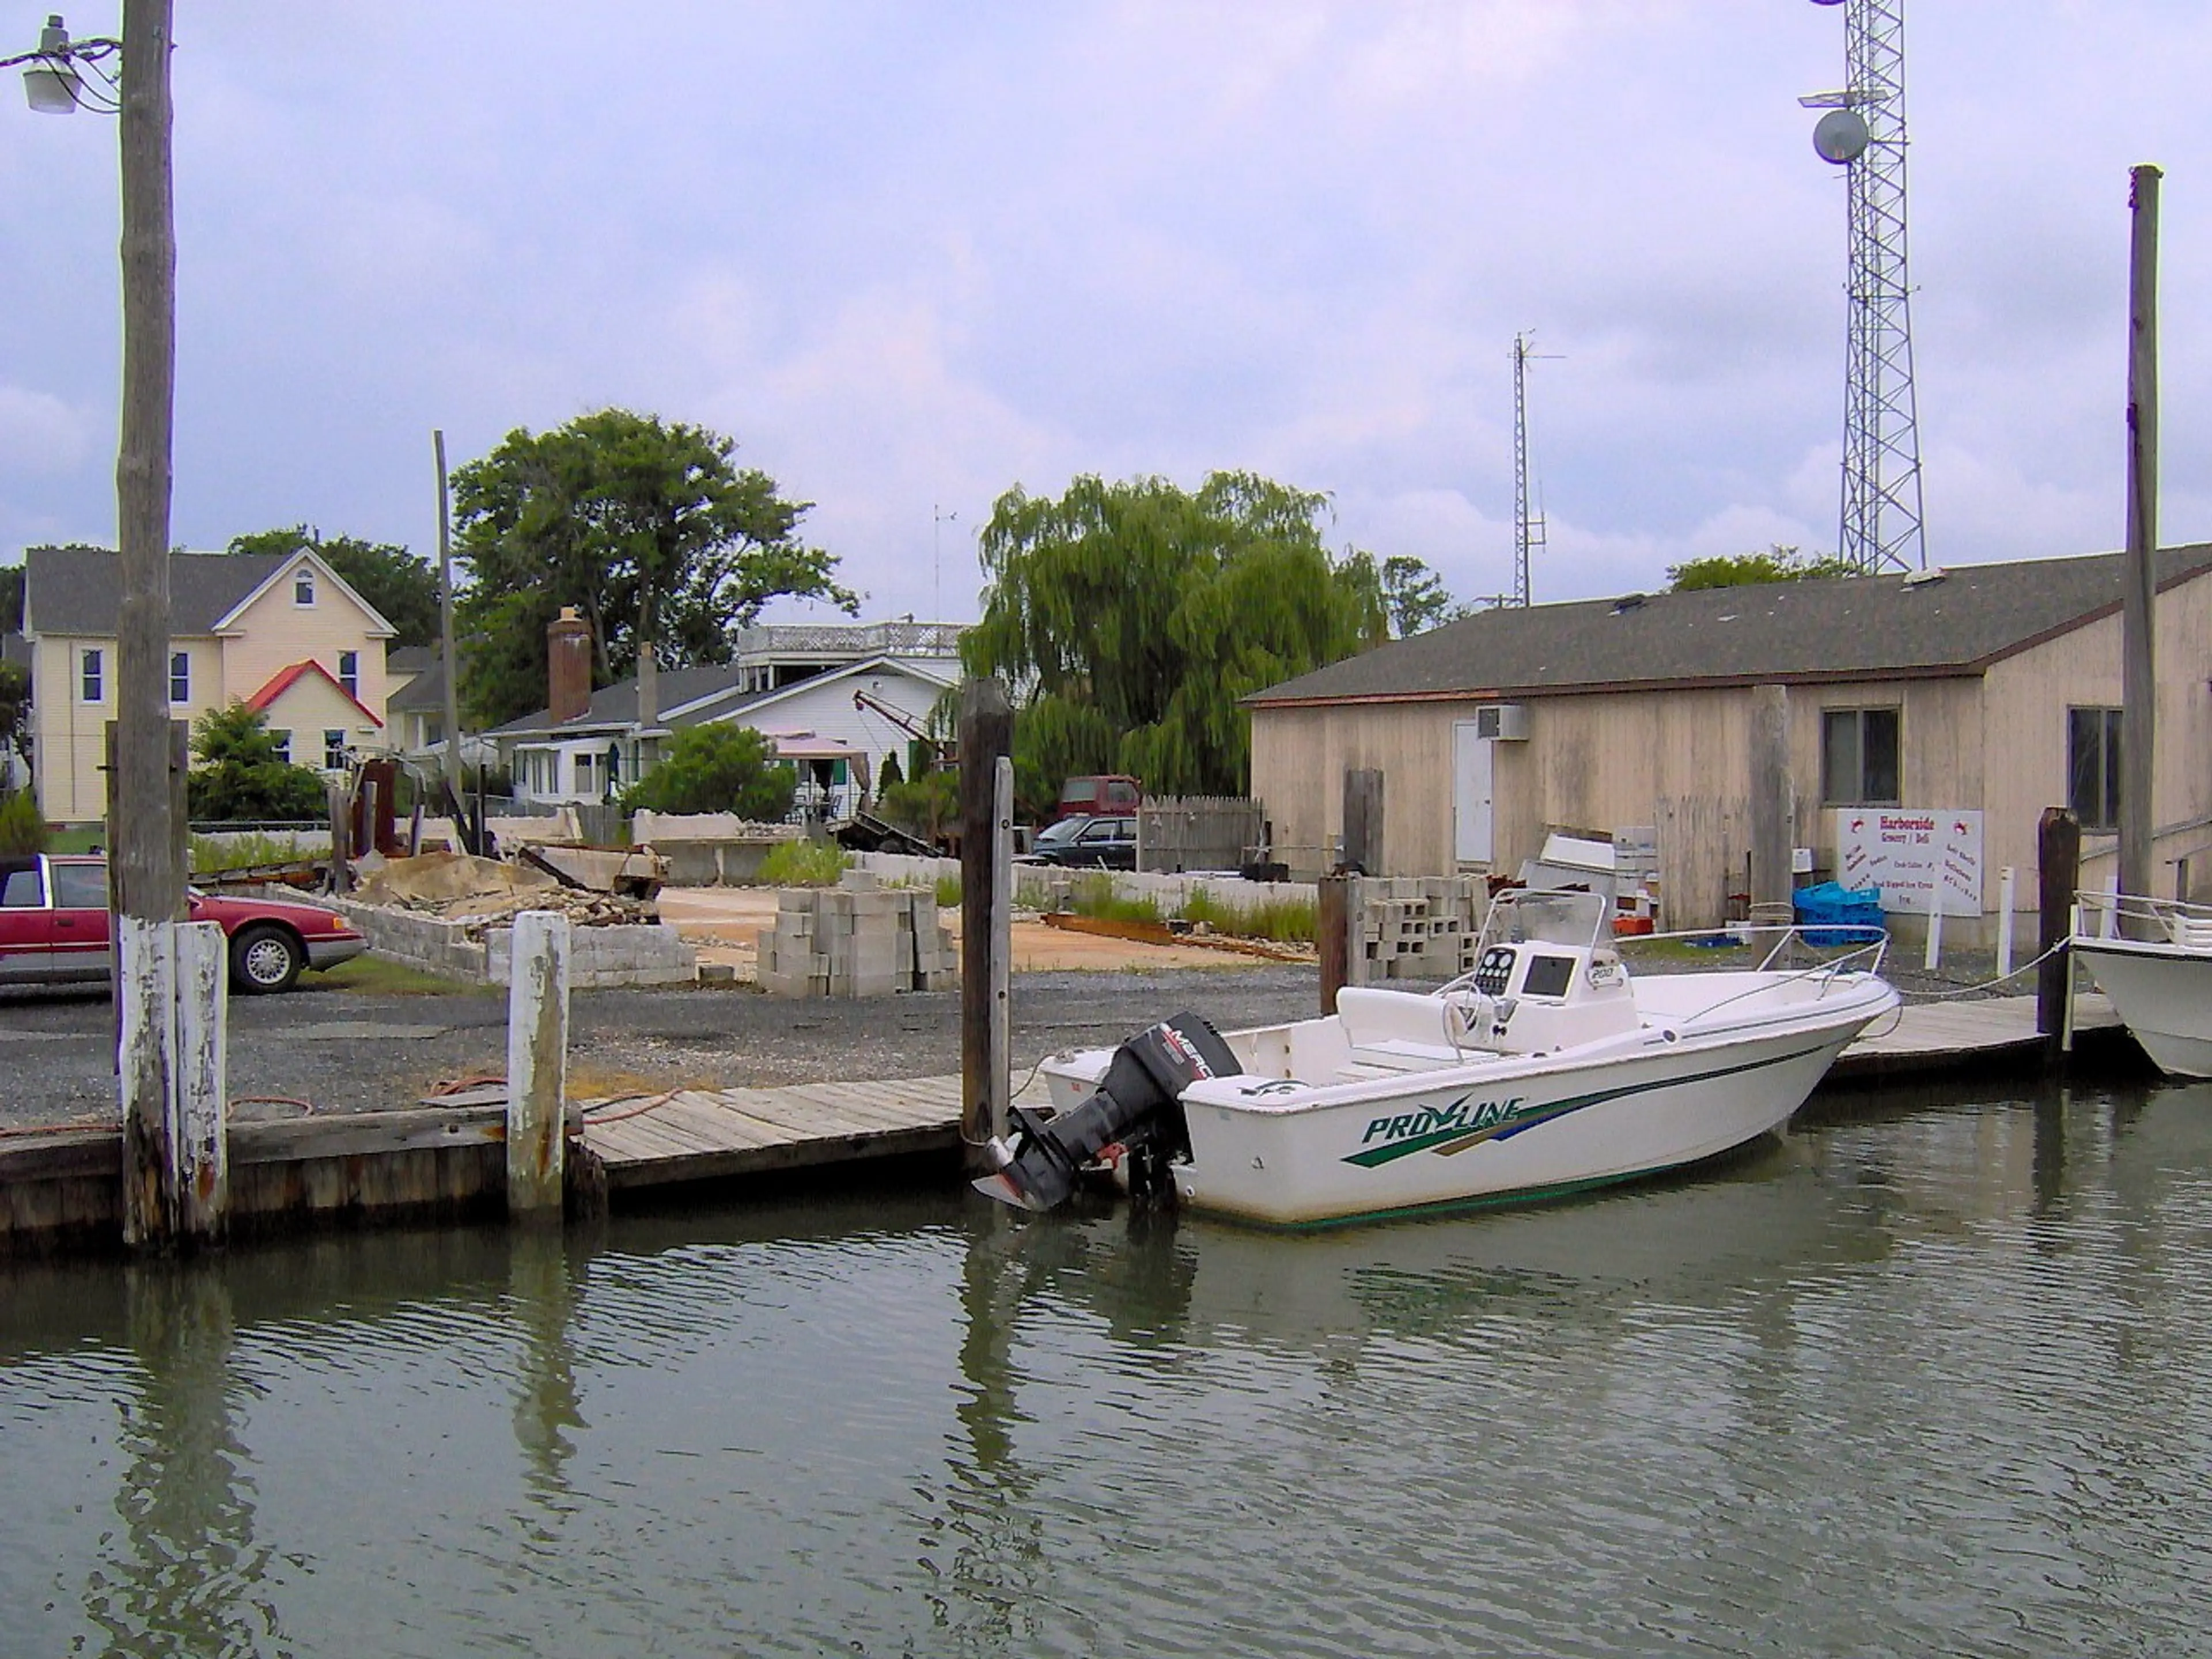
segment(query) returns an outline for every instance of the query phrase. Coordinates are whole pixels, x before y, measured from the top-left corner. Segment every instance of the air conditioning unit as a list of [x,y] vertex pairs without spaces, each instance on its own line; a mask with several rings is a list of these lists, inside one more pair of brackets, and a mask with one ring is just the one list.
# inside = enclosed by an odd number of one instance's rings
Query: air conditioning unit
[[1498,704],[1477,707],[1476,726],[1479,738],[1512,741],[1526,741],[1529,734],[1528,710],[1525,704]]

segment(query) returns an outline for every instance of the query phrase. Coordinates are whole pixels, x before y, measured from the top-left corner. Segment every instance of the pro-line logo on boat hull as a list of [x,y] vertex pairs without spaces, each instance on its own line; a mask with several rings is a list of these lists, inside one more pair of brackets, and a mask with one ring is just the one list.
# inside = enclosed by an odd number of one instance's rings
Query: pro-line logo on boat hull
[[1375,1167],[1417,1152],[1433,1150],[1449,1155],[1517,1125],[1527,1106],[1525,1096],[1479,1101],[1468,1095],[1447,1105],[1425,1107],[1419,1111],[1377,1117],[1367,1125],[1359,1150],[1342,1161],[1364,1167]]

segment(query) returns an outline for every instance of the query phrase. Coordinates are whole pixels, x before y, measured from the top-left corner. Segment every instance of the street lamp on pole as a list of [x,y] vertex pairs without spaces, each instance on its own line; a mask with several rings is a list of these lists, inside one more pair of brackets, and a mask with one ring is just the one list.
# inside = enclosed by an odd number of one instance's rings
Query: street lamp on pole
[[177,1025],[170,927],[185,915],[181,751],[168,713],[169,547],[173,406],[175,277],[169,57],[173,44],[173,0],[124,0],[120,38],[71,41],[60,15],[50,15],[37,51],[0,61],[0,67],[24,65],[25,91],[33,110],[65,114],[82,107],[119,115],[124,362],[117,481],[117,537],[122,592],[117,625],[117,719],[107,781],[112,949],[120,965],[118,1059],[125,1140],[125,1242],[154,1242],[195,1229],[191,1217],[175,1214],[179,1156],[174,1106],[179,1074],[173,1045]]

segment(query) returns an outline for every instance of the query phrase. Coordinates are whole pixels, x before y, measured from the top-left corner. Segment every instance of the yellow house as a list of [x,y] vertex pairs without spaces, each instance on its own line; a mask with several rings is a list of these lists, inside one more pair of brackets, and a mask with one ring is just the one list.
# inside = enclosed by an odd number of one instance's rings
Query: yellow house
[[[264,712],[297,763],[331,771],[343,768],[346,750],[384,744],[385,657],[392,627],[311,549],[280,555],[173,554],[170,560],[171,612],[170,709],[181,720],[242,701]],[[24,631],[32,661],[33,772],[42,815],[52,823],[100,821],[107,808],[101,764],[106,723],[115,717],[117,623],[121,589],[118,557],[103,550],[32,549],[26,557]]]

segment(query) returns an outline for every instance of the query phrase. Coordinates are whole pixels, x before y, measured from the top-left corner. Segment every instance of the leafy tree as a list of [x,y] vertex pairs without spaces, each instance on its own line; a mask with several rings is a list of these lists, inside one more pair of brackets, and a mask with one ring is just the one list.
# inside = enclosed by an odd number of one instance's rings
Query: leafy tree
[[788,764],[777,760],[773,742],[754,728],[708,722],[678,732],[660,761],[622,796],[623,808],[670,813],[732,812],[753,822],[779,822],[789,813],[796,792],[796,775]]
[[30,675],[27,668],[18,663],[0,663],[0,750],[12,750],[27,767],[31,760]]
[[1377,579],[1393,638],[1407,638],[1468,615],[1468,608],[1455,602],[1439,575],[1421,559],[1409,555],[1392,555],[1383,560]]
[[472,567],[473,584],[459,607],[472,646],[463,663],[459,692],[477,717],[494,724],[544,707],[546,684],[545,629],[563,605],[574,605],[591,625],[597,686],[639,672],[642,694],[655,667],[729,660],[737,631],[754,622],[768,600],[784,593],[824,599],[852,613],[859,599],[833,580],[836,557],[799,539],[798,523],[811,504],[784,501],[769,474],[733,465],[734,441],[704,428],[609,408],[539,435],[518,428],[490,455],[458,469],[453,482],[459,550]]
[[912,833],[933,845],[939,844],[959,819],[959,780],[957,771],[940,771],[921,774],[911,781],[887,781],[878,800],[878,813],[887,821]]
[[0,854],[34,854],[46,850],[49,842],[49,830],[39,810],[33,790],[26,788],[0,792]]
[[23,626],[25,568],[21,565],[0,567],[0,632],[20,632]]
[[320,819],[327,815],[327,793],[324,780],[316,771],[287,762],[276,737],[268,729],[266,714],[239,702],[204,714],[193,727],[192,747],[197,763],[186,777],[189,815],[194,820],[206,822],[298,821]]
[[226,551],[234,554],[288,554],[303,547],[312,549],[395,629],[395,645],[430,645],[440,638],[440,593],[436,570],[403,545],[370,543],[348,535],[326,538],[305,524],[234,537]]
[[1355,551],[1334,560],[1322,541],[1327,498],[1243,472],[1214,472],[1193,493],[1154,477],[1110,483],[1079,476],[1059,499],[1028,496],[1018,485],[1000,498],[980,539],[989,586],[982,621],[963,636],[962,653],[968,672],[1001,675],[1016,689],[1016,785],[1025,811],[1048,813],[1066,775],[1127,772],[1158,793],[1240,793],[1249,773],[1249,724],[1238,698],[1386,640],[1389,617],[1373,560]]
[[886,793],[905,781],[903,771],[896,752],[889,752],[885,756],[878,782],[879,793]]
[[1679,592],[1858,574],[1856,567],[1836,555],[1803,555],[1797,547],[1774,543],[1766,551],[1733,556],[1711,556],[1668,568],[1669,591]]

